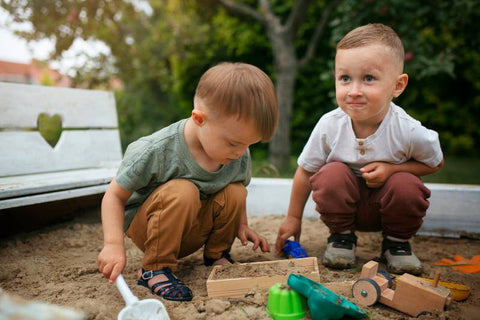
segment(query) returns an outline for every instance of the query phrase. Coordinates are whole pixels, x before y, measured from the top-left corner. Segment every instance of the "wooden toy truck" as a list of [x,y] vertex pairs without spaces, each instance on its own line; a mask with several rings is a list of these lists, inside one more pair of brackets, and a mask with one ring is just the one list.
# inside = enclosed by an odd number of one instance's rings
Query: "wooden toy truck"
[[396,282],[395,289],[392,289],[393,283],[392,279],[384,270],[378,270],[378,263],[374,261],[370,261],[363,266],[360,279],[353,284],[352,289],[353,296],[361,306],[370,306],[378,302],[414,317],[436,311],[442,311],[451,304],[451,295],[450,290],[444,287],[436,285],[422,279],[406,273],[396,278]]

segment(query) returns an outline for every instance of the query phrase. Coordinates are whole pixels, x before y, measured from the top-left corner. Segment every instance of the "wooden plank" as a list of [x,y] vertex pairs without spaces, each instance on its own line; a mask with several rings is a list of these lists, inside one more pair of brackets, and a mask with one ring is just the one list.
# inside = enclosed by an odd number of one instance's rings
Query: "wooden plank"
[[374,261],[370,261],[365,264],[364,265],[361,272],[360,278],[373,278],[377,274],[378,268],[378,263]]
[[116,173],[117,169],[115,166],[110,168],[98,168],[66,171],[9,177],[0,177],[0,199],[12,198],[21,196],[69,189],[96,185],[107,184],[112,180]]
[[103,185],[93,186],[55,192],[34,195],[30,196],[0,200],[0,210],[11,208],[31,205],[35,204],[48,202],[68,199],[75,198],[92,195],[101,194],[105,192],[109,184],[105,184]]
[[38,132],[10,132],[8,131],[0,132],[0,165],[0,177],[34,173],[48,172],[83,168],[107,166],[113,163],[119,163],[122,158],[122,154],[119,133],[115,128],[114,130],[86,130],[64,131],[61,136],[56,146],[53,148],[44,140]]
[[0,128],[36,128],[38,115],[43,112],[52,115],[57,114],[61,115],[63,127],[70,128],[117,128],[118,124],[114,97],[112,92],[93,90],[73,89],[9,83],[0,83]]
[[207,290],[208,296],[212,298],[229,297],[243,297],[255,288],[260,289],[267,289],[276,283],[286,283],[289,273],[279,274],[264,276],[249,276],[248,269],[251,266],[265,267],[275,265],[282,265],[283,267],[287,267],[293,264],[292,271],[294,267],[304,267],[307,271],[300,274],[314,281],[318,282],[320,281],[317,258],[315,256],[306,258],[283,260],[279,260],[238,264],[234,265],[235,268],[245,268],[244,277],[239,278],[217,279],[216,274],[223,266],[215,266],[207,280]]

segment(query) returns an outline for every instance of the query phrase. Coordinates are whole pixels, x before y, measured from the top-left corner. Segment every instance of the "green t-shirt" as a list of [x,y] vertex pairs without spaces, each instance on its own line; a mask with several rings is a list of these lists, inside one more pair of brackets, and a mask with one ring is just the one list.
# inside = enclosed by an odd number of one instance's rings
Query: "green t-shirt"
[[208,196],[216,193],[232,183],[241,182],[246,186],[251,180],[251,160],[248,148],[243,156],[228,164],[223,166],[217,172],[209,172],[200,167],[191,154],[184,139],[184,130],[187,119],[183,119],[148,136],[139,139],[128,146],[116,176],[117,183],[126,190],[134,191],[128,202],[125,212],[125,229],[128,227],[139,207],[156,188],[167,181],[180,178],[192,181],[199,189],[201,198],[204,199]]

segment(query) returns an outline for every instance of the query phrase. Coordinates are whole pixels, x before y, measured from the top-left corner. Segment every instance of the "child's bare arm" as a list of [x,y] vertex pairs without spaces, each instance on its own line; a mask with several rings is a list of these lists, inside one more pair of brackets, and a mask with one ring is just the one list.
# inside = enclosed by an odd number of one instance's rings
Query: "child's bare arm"
[[442,158],[442,161],[438,166],[433,168],[426,165],[420,162],[414,160],[410,160],[404,163],[400,164],[394,164],[383,162],[374,162],[369,164],[365,166],[361,169],[362,175],[366,182],[368,187],[373,188],[377,188],[382,186],[385,182],[393,173],[400,172],[408,172],[417,176],[423,176],[435,173],[444,165],[444,161]]
[[104,240],[104,246],[98,257],[98,263],[100,272],[113,283],[117,277],[123,270],[126,263],[126,257],[124,245],[124,234],[123,230],[124,216],[124,208],[126,203],[132,192],[124,189],[113,179],[109,186],[102,201],[101,211]]
[[275,248],[277,253],[280,252],[286,239],[293,235],[296,241],[299,241],[301,229],[301,222],[305,205],[311,191],[309,180],[313,173],[307,171],[301,167],[298,167],[294,176],[287,218],[285,220],[282,224],[278,232]]

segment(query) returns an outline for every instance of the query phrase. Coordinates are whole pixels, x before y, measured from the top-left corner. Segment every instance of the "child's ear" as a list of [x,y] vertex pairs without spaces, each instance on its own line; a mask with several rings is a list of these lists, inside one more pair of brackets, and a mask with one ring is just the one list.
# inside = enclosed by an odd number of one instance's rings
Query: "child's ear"
[[398,76],[393,94],[393,97],[398,97],[405,89],[408,83],[408,75],[406,74],[402,74]]
[[205,120],[205,116],[206,116],[204,111],[197,109],[193,109],[192,112],[192,118],[194,122],[196,125],[201,126],[204,124]]

